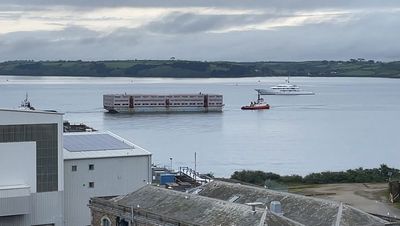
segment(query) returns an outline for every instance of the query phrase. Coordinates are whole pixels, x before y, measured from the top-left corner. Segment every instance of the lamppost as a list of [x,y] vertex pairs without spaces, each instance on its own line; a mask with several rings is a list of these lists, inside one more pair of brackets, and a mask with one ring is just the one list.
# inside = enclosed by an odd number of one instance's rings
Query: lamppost
[[194,169],[196,174],[197,172],[197,153],[195,152],[194,155],[195,165]]
[[173,170],[172,166],[172,162],[173,158],[172,157],[168,158],[170,159],[170,170],[172,171]]

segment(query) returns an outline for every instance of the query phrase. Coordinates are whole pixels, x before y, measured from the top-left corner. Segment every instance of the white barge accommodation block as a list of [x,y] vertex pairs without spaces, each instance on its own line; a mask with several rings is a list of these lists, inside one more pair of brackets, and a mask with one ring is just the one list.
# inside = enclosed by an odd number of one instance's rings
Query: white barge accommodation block
[[112,113],[121,113],[158,112],[221,112],[224,105],[223,102],[223,96],[216,94],[207,94],[199,93],[197,94],[184,94],[162,95],[138,94],[107,94],[103,95],[103,101],[104,109]]

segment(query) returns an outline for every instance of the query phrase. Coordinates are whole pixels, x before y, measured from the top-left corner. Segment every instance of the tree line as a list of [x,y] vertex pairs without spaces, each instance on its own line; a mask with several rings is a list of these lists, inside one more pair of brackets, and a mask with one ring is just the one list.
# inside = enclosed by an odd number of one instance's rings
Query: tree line
[[0,62],[0,75],[65,76],[84,76],[107,77],[168,77],[185,78],[236,77],[292,76],[325,77],[377,77],[400,78],[400,61],[388,62],[382,62],[370,60],[365,60],[360,58],[347,61],[329,61],[325,60],[319,61],[286,62],[260,61],[262,62],[238,62],[216,61],[197,61],[175,60],[138,60],[92,61],[83,61],[79,60],[75,61],[37,61],[27,60]]
[[284,175],[282,176],[278,174],[270,172],[265,172],[257,170],[248,170],[236,171],[231,175],[231,179],[233,179],[261,186],[265,185],[266,181],[270,180],[275,181],[286,184],[318,184],[341,183],[364,183],[387,182],[391,178],[399,178],[400,174],[400,170],[395,168],[390,168],[385,164],[381,164],[379,168],[366,169],[362,168],[351,169],[344,171],[328,171],[316,173],[311,173],[305,176],[295,175]]

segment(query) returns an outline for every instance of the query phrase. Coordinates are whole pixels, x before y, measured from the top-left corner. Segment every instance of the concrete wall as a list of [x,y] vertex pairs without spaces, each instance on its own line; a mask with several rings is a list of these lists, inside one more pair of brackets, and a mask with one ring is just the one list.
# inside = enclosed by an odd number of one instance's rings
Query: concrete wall
[[[63,192],[54,191],[56,192],[51,192],[35,193],[31,194],[30,199],[30,214],[13,215],[9,216],[4,216],[0,217],[0,226],[18,226],[41,225],[50,225],[54,224],[56,226],[74,226],[64,224],[64,217],[63,200],[64,196]],[[16,205],[18,200],[14,199],[13,205]],[[0,201],[7,201],[5,200],[0,198]],[[10,208],[10,206],[7,207]]]
[[61,225],[70,226],[74,225],[70,225],[64,224],[64,192],[55,191],[54,192],[50,192],[36,193],[32,194],[32,208],[31,221],[31,225],[54,224],[57,226],[63,226]]
[[7,225],[19,226],[53,224],[56,226],[64,226],[63,211],[64,204],[63,200],[64,196],[63,192],[64,188],[63,145],[62,140],[63,126],[62,114],[48,113],[42,113],[27,111],[17,111],[0,109],[0,125],[42,124],[57,123],[58,127],[58,191],[50,192],[36,193],[36,146],[31,146],[36,142],[26,142],[4,143],[0,144],[0,183],[3,185],[15,185],[15,183],[22,183],[31,185],[31,207],[31,214],[5,217],[0,217],[0,226]]
[[29,215],[16,215],[18,216],[14,216],[0,217],[0,226],[26,226],[31,225]]
[[0,198],[0,217],[4,216],[23,215],[29,215],[31,212],[31,199],[30,195],[26,195],[28,196],[11,197],[5,198]]
[[44,113],[32,111],[20,111],[8,110],[0,109],[0,125],[10,125],[33,124],[41,124],[58,123],[58,157],[59,155],[58,162],[58,190],[62,192],[64,187],[63,168],[63,141],[62,143],[63,137],[63,115],[59,113],[48,113],[44,112]]
[[[134,191],[142,187],[151,182],[151,155],[147,156],[139,156],[110,158],[92,159],[70,160],[65,160],[64,166],[65,170],[65,219],[66,225],[81,226],[91,225],[91,220],[89,207],[87,206],[91,197],[102,196],[123,195]],[[89,170],[89,164],[94,164],[94,170]],[[72,165],[77,165],[77,171],[72,171]],[[89,188],[89,182],[94,182],[94,188]]]
[[20,142],[16,143],[0,143],[0,186],[19,185],[26,185],[30,186],[30,192],[35,194],[36,190],[36,142]]

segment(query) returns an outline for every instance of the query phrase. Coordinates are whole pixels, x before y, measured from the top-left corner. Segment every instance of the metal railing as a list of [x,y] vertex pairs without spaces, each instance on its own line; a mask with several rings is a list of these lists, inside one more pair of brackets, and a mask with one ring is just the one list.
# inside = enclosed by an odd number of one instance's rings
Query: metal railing
[[187,167],[179,167],[179,169],[178,173],[180,176],[185,175],[189,177],[193,180],[201,184],[204,184],[212,181],[212,178],[202,175],[198,172],[189,167],[185,166]]

